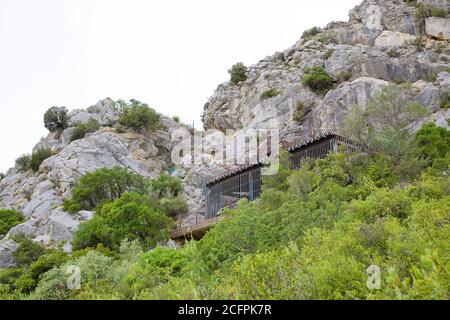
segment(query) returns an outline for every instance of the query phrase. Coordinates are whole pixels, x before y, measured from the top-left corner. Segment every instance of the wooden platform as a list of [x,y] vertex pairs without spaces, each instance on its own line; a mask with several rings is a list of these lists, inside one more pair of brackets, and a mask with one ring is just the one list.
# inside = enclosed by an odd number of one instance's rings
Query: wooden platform
[[211,227],[218,223],[224,217],[219,216],[214,218],[213,218],[202,221],[196,224],[184,227],[174,229],[171,233],[170,238],[176,242],[181,244],[188,240],[194,239],[197,240],[201,239]]

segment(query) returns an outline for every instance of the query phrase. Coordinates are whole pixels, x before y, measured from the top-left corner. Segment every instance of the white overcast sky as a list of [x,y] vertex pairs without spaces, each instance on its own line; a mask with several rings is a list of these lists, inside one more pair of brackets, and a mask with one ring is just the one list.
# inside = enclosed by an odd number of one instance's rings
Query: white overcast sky
[[228,80],[227,69],[238,60],[250,65],[277,51],[282,51],[295,43],[305,29],[314,26],[325,26],[328,22],[348,19],[348,11],[361,2],[358,0],[111,0],[0,0],[0,172],[6,171],[20,154],[29,153],[40,137],[47,133],[42,120],[44,112],[51,106],[65,106],[70,109],[87,107],[106,97],[127,99],[134,98],[146,102],[158,111],[170,116],[178,115],[186,123],[196,122],[196,127],[201,127],[200,118],[203,106],[218,84]]

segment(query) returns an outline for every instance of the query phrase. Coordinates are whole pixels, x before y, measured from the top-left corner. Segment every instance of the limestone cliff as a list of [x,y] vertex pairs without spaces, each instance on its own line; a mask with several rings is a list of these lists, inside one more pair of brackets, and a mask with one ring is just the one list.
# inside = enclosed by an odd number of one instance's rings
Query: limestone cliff
[[[450,74],[448,69],[450,60],[450,17],[420,17],[420,1],[407,3],[400,0],[366,0],[350,12],[349,22],[333,22],[326,26],[321,33],[309,38],[300,39],[295,45],[262,60],[248,69],[247,80],[236,85],[229,82],[220,85],[206,105],[203,117],[205,129],[215,128],[221,130],[230,128],[239,129],[251,127],[262,128],[273,125],[274,120],[282,130],[282,135],[287,139],[293,138],[299,135],[308,136],[315,130],[339,125],[351,106],[357,104],[365,107],[375,92],[390,82],[410,82],[416,90],[413,98],[428,108],[434,119],[442,126],[448,126],[447,120],[450,116],[450,111],[440,109],[441,100],[450,90]],[[305,70],[315,66],[323,67],[334,79],[334,87],[324,96],[318,95],[302,84],[302,80]],[[423,0],[426,5],[448,10],[450,2],[445,0]],[[277,90],[280,94],[270,99],[261,99],[263,93],[271,89]],[[304,109],[302,115],[296,115],[297,102],[302,102]]]

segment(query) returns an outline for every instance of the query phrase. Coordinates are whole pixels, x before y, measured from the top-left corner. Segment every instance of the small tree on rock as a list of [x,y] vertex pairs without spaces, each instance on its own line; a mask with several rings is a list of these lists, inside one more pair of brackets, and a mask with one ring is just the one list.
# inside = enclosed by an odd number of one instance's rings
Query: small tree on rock
[[229,72],[231,77],[230,80],[232,84],[236,85],[241,82],[247,80],[247,78],[246,71],[247,73],[247,68],[243,63],[239,62],[232,66],[232,68],[227,72]]

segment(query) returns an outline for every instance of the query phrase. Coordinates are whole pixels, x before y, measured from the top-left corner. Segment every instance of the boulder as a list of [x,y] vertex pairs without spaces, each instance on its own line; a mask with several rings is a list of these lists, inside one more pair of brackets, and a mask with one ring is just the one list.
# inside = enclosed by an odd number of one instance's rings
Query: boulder
[[428,35],[441,40],[450,40],[450,18],[430,17],[425,19],[427,20],[425,22],[426,32]]
[[381,35],[375,40],[375,44],[377,47],[388,48],[394,47],[399,48],[405,46],[405,44],[408,44],[416,38],[416,37],[409,34],[395,31],[390,31],[386,30],[381,33]]
[[5,239],[1,239],[0,242],[0,268],[10,268],[15,266],[14,258],[13,256],[13,252],[18,248],[18,244],[11,240]]

